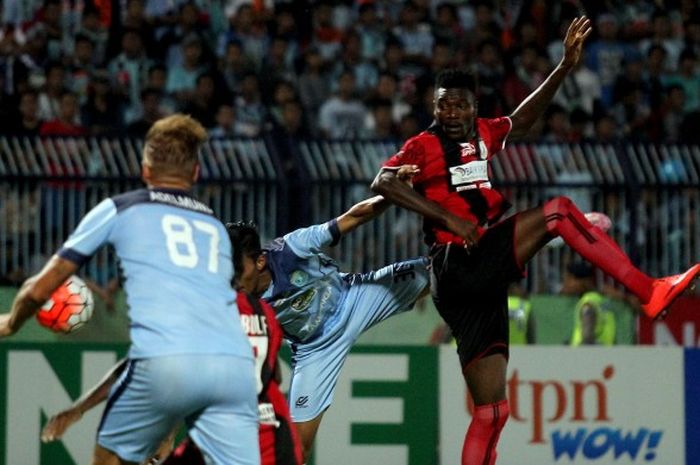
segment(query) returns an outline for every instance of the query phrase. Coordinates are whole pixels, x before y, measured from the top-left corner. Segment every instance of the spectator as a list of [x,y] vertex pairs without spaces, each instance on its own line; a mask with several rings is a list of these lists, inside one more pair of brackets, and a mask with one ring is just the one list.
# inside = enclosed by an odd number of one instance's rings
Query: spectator
[[74,51],[67,61],[70,89],[78,95],[80,103],[84,104],[87,99],[88,89],[91,75],[94,69],[94,46],[91,40],[85,35],[79,34],[75,36],[74,45]]
[[234,107],[231,104],[225,103],[218,106],[215,117],[216,122],[215,127],[209,131],[209,136],[212,138],[226,138],[247,136],[245,129],[237,121]]
[[255,68],[254,64],[244,52],[240,42],[234,39],[229,42],[226,46],[226,51],[220,65],[220,71],[224,78],[229,89],[235,93],[240,92],[241,83],[245,75],[254,72]]
[[269,106],[269,110],[272,121],[275,124],[281,124],[283,116],[283,108],[285,104],[291,101],[298,101],[298,96],[295,88],[289,81],[278,81],[274,86],[273,95],[273,100]]
[[456,4],[443,1],[436,6],[435,13],[435,18],[432,27],[432,34],[436,42],[442,42],[451,50],[457,50],[462,44],[465,34],[459,21]]
[[155,37],[155,23],[146,15],[145,0],[127,0],[124,11],[124,18],[112,32],[111,36],[119,38],[125,30],[139,30],[146,53],[149,58],[156,59],[162,58],[163,54],[160,50],[167,50],[170,44],[168,37],[162,37],[157,48]]
[[65,81],[65,70],[63,66],[60,62],[52,62],[48,67],[46,73],[46,85],[43,91],[39,95],[39,115],[40,119],[47,121],[55,119],[58,117],[60,110],[60,102],[63,95],[66,90]]
[[267,110],[261,99],[258,77],[254,73],[250,73],[243,78],[240,94],[234,99],[234,106],[237,120],[245,135],[249,137],[256,137],[261,133],[268,116]]
[[342,41],[343,45],[341,54],[335,68],[331,74],[331,78],[334,82],[344,69],[350,70],[354,73],[356,86],[356,91],[360,94],[364,94],[376,85],[378,78],[378,67],[371,61],[363,59],[361,55],[361,40],[359,35],[353,31],[349,31],[344,37]]
[[176,22],[169,28],[158,43],[158,48],[148,52],[163,61],[169,69],[182,66],[185,60],[186,49],[183,45],[186,41],[192,41],[197,38],[200,48],[200,53],[203,62],[210,63],[213,59],[213,53],[211,49],[211,38],[207,29],[200,24],[201,11],[195,2],[192,1],[180,2],[176,18]]
[[204,73],[197,76],[196,85],[192,99],[185,105],[183,112],[190,115],[201,123],[205,128],[209,129],[215,127],[215,114],[218,107],[216,100],[214,76],[208,73]]
[[434,42],[434,38],[430,28],[427,24],[420,22],[419,10],[413,2],[405,2],[400,14],[399,23],[392,31],[395,37],[399,40],[402,45],[405,60],[415,65],[417,69],[427,66]]
[[201,40],[198,36],[193,34],[184,38],[181,44],[183,52],[183,58],[182,63],[168,68],[168,73],[166,85],[166,92],[174,96],[180,108],[183,108],[193,99],[198,76],[206,70],[206,66],[202,60],[202,54],[203,48]]
[[665,73],[664,68],[664,64],[667,54],[664,48],[659,45],[652,45],[648,50],[643,68],[643,72],[642,77],[644,82],[644,86],[648,94],[649,102],[652,111],[657,111],[660,107],[664,98],[664,88],[663,81]]
[[596,290],[593,268],[587,263],[577,261],[570,263],[567,268],[561,293],[578,297],[574,312],[574,326],[570,342],[571,346],[590,345],[611,345],[615,344],[616,327],[615,316],[610,307],[605,296]]
[[544,81],[548,70],[542,70],[540,64],[540,56],[536,47],[532,45],[526,45],[521,51],[516,61],[515,67],[504,80],[503,87],[503,92],[507,108],[512,111]]
[[141,92],[142,108],[142,114],[140,118],[127,126],[127,134],[132,137],[140,138],[144,138],[147,132],[155,122],[165,116],[165,114],[162,109],[162,91],[156,88],[151,87],[147,87]]
[[355,25],[355,30],[359,36],[361,41],[360,50],[361,57],[366,60],[370,60],[376,63],[380,61],[383,55],[387,36],[387,31],[377,18],[377,8],[374,2],[362,2],[358,8],[358,18]]
[[622,70],[623,61],[629,52],[628,47],[618,39],[618,31],[619,31],[617,19],[612,14],[601,14],[597,20],[597,28],[598,38],[590,43],[585,52],[586,66],[599,75],[601,86],[601,100],[606,109],[613,105],[613,88],[616,78]]
[[597,74],[590,70],[585,64],[585,55],[579,62],[574,70],[568,75],[555,95],[554,101],[569,111],[579,108],[591,115],[601,106],[602,90],[600,79]]
[[94,62],[95,66],[102,66],[106,63],[109,34],[100,20],[99,11],[94,7],[92,2],[86,2],[81,18],[78,30],[78,34],[84,36],[89,39],[94,46]]
[[697,56],[693,50],[689,49],[685,49],[680,55],[678,65],[678,71],[665,77],[662,81],[666,86],[675,85],[679,85],[684,89],[685,97],[684,112],[687,113],[700,110],[700,74],[697,69]]
[[64,34],[63,26],[61,21],[62,15],[62,4],[61,0],[45,0],[43,8],[38,15],[46,33],[47,41],[47,56],[49,60],[56,61],[62,61],[66,44],[64,37],[68,38],[68,31]]
[[268,89],[272,88],[279,81],[284,80],[293,83],[296,79],[296,73],[294,67],[294,57],[288,54],[289,46],[288,40],[282,36],[277,36],[272,39],[269,52],[263,60],[262,67],[259,74],[262,78],[263,88]]
[[222,53],[224,48],[233,41],[239,43],[243,52],[252,62],[256,71],[260,69],[264,58],[268,54],[269,40],[264,22],[256,21],[252,8],[250,4],[241,4],[233,15],[229,15],[229,28],[226,33],[221,36],[219,42],[219,49]]
[[570,127],[569,116],[565,109],[558,105],[552,104],[547,109],[545,113],[545,127],[543,140],[546,142],[559,144],[568,143],[570,136]]
[[643,55],[647,55],[650,47],[655,45],[663,47],[666,52],[666,60],[664,66],[666,72],[671,72],[677,69],[680,54],[683,48],[683,41],[674,36],[671,22],[668,11],[664,9],[657,9],[652,18],[652,37],[643,40],[638,44],[639,49]]
[[370,103],[370,113],[368,116],[366,124],[365,137],[370,139],[389,140],[397,139],[399,134],[398,128],[394,122],[392,115],[392,102],[389,100],[378,100]]
[[633,84],[620,90],[619,102],[611,109],[611,113],[620,128],[624,137],[634,141],[647,141],[649,135],[651,110],[644,98],[642,86],[638,84]]
[[110,85],[109,75],[105,70],[101,70],[94,73],[90,84],[88,96],[86,103],[82,106],[82,123],[89,131],[90,135],[97,136],[101,136],[114,135],[123,130],[123,109],[126,102],[123,96],[113,91]]
[[497,42],[491,40],[487,40],[479,44],[477,57],[476,70],[480,86],[478,98],[479,106],[479,114],[485,117],[489,117],[507,112],[503,96],[502,90],[504,71],[503,63]]
[[137,120],[141,112],[140,94],[147,77],[151,62],[146,55],[140,31],[133,29],[125,29],[121,37],[121,52],[108,64],[108,70],[113,79],[112,84],[117,92],[123,96],[128,102],[124,117],[127,124]]
[[75,122],[79,120],[79,105],[77,96],[73,93],[69,91],[64,91],[61,96],[59,112],[57,118],[44,122],[40,128],[40,136],[82,137],[88,134],[88,130],[79,123]]
[[685,117],[684,107],[686,99],[684,90],[682,86],[676,84],[669,86],[666,90],[666,98],[663,105],[660,109],[659,119],[662,125],[663,137],[663,142],[676,143],[681,142],[685,136],[680,132],[683,129]]
[[3,125],[3,133],[7,135],[22,137],[28,137],[32,138],[38,136],[42,121],[39,117],[38,112],[38,95],[33,90],[28,90],[21,94],[19,102],[19,116],[9,121],[7,125]]
[[509,288],[508,293],[509,336],[509,343],[513,345],[535,344],[536,340],[536,325],[535,318],[532,312],[532,305],[527,295],[526,291],[520,283],[512,283]]
[[324,61],[333,61],[340,53],[343,35],[342,31],[333,25],[333,4],[326,0],[317,2],[312,12],[313,20],[313,30],[311,40],[311,45],[315,47]]
[[299,84],[298,84],[300,100],[304,107],[305,111],[311,114],[316,114],[321,105],[329,98],[331,94],[330,81],[324,67],[324,62],[322,57],[318,50],[314,47],[310,47],[304,54],[304,67],[299,79]]
[[595,133],[593,142],[601,144],[613,144],[620,141],[620,131],[616,119],[609,114],[605,113],[597,118],[594,125]]
[[154,64],[149,68],[146,81],[145,88],[157,91],[159,98],[159,110],[161,117],[164,117],[175,113],[177,106],[177,102],[171,95],[166,92],[167,78],[167,68],[161,64]]
[[352,71],[345,71],[340,76],[338,80],[338,88],[336,94],[324,102],[319,111],[318,125],[324,138],[341,139],[357,137],[362,134],[367,113],[366,109],[362,102],[355,97],[355,79]]

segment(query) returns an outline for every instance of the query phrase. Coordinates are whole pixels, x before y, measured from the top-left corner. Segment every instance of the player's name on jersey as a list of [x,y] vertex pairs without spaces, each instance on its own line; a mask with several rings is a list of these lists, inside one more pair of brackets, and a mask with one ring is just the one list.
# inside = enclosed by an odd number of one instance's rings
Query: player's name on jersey
[[266,317],[259,315],[247,315],[244,314],[240,315],[242,327],[245,333],[250,336],[258,336],[262,335],[266,336],[268,334],[267,329],[268,329],[267,324]]
[[208,214],[213,214],[213,210],[203,203],[188,196],[156,191],[150,191],[150,200],[156,202],[165,203],[188,209],[198,211],[204,212]]

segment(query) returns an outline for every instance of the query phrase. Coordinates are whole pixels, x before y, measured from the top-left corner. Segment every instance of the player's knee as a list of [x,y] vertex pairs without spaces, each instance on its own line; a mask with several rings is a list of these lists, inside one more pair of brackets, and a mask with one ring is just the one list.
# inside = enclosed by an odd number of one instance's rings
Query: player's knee
[[503,428],[508,420],[510,411],[508,402],[506,399],[498,402],[475,407],[475,409],[472,421],[478,424],[484,431],[488,431],[491,433],[499,433]]
[[556,230],[560,223],[565,219],[567,215],[574,207],[572,200],[564,196],[558,196],[546,201],[543,207],[543,210],[548,231]]

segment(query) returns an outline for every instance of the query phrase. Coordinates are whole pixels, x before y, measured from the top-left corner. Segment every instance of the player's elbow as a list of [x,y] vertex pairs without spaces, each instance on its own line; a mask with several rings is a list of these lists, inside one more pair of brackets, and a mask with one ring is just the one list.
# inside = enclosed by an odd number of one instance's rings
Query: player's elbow
[[390,191],[392,186],[395,179],[395,174],[386,170],[381,170],[377,175],[371,184],[370,188],[372,192],[381,195],[385,196]]

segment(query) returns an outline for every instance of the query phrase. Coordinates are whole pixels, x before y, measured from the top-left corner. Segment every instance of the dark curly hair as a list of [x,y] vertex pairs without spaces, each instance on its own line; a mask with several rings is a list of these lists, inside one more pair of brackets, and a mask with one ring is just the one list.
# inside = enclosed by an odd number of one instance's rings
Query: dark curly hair
[[240,274],[243,269],[243,260],[244,256],[256,259],[262,252],[260,236],[258,232],[256,223],[252,221],[238,221],[231,223],[226,223],[226,227],[232,244],[233,252],[233,261],[235,273]]

